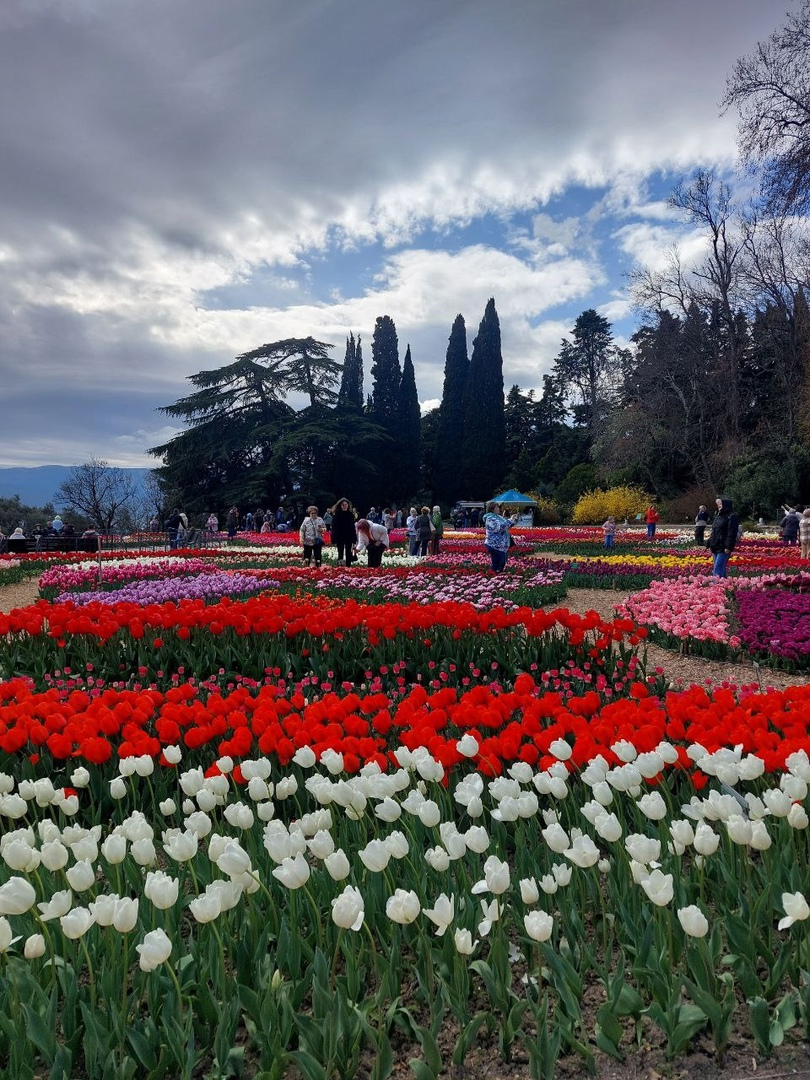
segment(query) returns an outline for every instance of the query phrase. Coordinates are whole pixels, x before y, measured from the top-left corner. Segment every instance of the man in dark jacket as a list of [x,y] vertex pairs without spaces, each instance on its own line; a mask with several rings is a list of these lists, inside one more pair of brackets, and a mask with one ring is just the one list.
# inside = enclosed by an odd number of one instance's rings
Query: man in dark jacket
[[728,559],[736,546],[739,530],[739,522],[738,515],[733,512],[732,500],[718,498],[716,502],[717,510],[712,526],[708,543],[708,547],[713,556],[713,575],[718,577],[725,578]]

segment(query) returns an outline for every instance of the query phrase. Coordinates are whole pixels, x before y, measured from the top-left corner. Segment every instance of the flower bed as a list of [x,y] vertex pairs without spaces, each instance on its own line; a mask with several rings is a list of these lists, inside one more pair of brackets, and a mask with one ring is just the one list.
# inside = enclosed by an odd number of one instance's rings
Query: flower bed
[[[199,580],[251,580],[269,591],[243,601],[108,602],[115,593],[77,604],[39,602],[0,621],[0,845],[0,1058],[13,1076],[255,1075],[356,1076],[371,1062],[381,1078],[407,1057],[418,1077],[463,1065],[478,1042],[496,1043],[505,1062],[519,1051],[536,1076],[553,1077],[561,1054],[575,1055],[592,1071],[598,1054],[623,1055],[634,1031],[672,1057],[706,1036],[721,1060],[735,1022],[745,1024],[760,1053],[808,1030],[810,948],[807,892],[810,687],[761,694],[753,688],[667,692],[636,654],[647,633],[632,621],[502,605],[529,590],[558,587],[557,569],[515,561],[512,574],[494,576],[439,563],[369,571],[308,570],[240,549],[199,570]],[[728,647],[727,587],[703,577],[662,581],[644,611],[656,635],[701,629],[701,644]],[[761,597],[779,597],[773,577],[755,585]],[[378,588],[400,602],[371,603]],[[366,602],[336,594],[366,590]]]

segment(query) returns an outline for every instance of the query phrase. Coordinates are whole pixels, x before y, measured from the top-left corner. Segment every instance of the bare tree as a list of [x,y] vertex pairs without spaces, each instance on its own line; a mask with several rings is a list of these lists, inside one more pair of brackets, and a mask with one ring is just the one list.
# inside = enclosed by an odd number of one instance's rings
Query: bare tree
[[75,467],[56,492],[55,501],[88,516],[104,532],[111,531],[118,512],[131,508],[135,498],[135,487],[131,476],[119,468],[109,466],[107,462],[97,459],[92,459],[85,464]]
[[763,168],[762,192],[768,206],[773,210],[802,213],[810,206],[810,0],[803,0],[798,10],[763,43],[759,43],[753,54],[739,59],[727,81],[723,108],[736,107],[739,113],[739,145],[743,161],[752,169]]

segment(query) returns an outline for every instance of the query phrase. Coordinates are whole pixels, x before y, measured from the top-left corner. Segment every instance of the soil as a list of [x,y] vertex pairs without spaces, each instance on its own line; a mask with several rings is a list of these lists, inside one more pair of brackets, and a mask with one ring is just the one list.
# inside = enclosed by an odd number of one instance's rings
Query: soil
[[[740,1001],[735,1018],[735,1027],[723,1063],[719,1063],[709,1039],[696,1037],[689,1052],[668,1061],[658,1031],[648,1021],[642,1029],[641,1039],[628,1038],[621,1062],[595,1049],[597,1080],[800,1080],[810,1080],[810,1044],[800,1038],[801,1024],[786,1034],[785,1042],[763,1058],[750,1034],[747,1005]],[[761,667],[759,674],[752,665],[710,661],[694,656],[680,656],[651,645],[647,650],[648,671],[660,667],[673,685],[699,683],[746,685],[760,681],[765,688],[780,688],[810,682],[810,676],[791,675]],[[447,1064],[441,1075],[457,1080],[531,1080],[527,1055],[517,1045],[510,1064],[502,1061],[496,1036],[487,1037],[483,1029],[461,1067]],[[562,606],[580,614],[592,609],[605,618],[613,616],[615,605],[627,597],[627,591],[571,589]],[[0,588],[0,613],[34,603],[40,597],[35,580]],[[403,1037],[401,1041],[394,1047],[395,1059],[392,1076],[404,1079],[414,1075],[408,1060],[422,1057],[420,1045]],[[585,1080],[589,1073],[580,1057],[570,1054],[559,1059],[553,1080]],[[443,1062],[450,1063],[458,1032],[449,1021],[440,1030],[437,1041]],[[592,1033],[599,1001],[598,995],[591,1006],[586,999],[582,1007],[585,1029]],[[371,1075],[373,1061],[362,1060],[358,1077]]]

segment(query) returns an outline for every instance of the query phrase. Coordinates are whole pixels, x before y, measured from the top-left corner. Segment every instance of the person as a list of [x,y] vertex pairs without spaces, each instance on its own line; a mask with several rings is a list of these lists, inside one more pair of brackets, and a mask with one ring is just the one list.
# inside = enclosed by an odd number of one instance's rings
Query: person
[[694,537],[696,544],[704,545],[705,541],[705,531],[709,521],[709,515],[705,505],[701,504],[695,518],[695,528]]
[[799,524],[800,556],[802,560],[810,559],[810,507],[806,507],[803,512]]
[[219,531],[218,518],[215,512],[211,512],[206,521],[206,529],[212,533],[216,533]]
[[226,516],[226,527],[228,539],[231,539],[235,538],[238,528],[239,520],[239,512],[237,506],[232,506],[229,510]]
[[396,528],[401,528],[403,525],[403,512],[401,507],[397,509],[395,517],[395,524]]
[[25,553],[27,550],[27,540],[24,531],[20,525],[9,535],[7,542],[8,551],[13,554]]
[[264,520],[260,530],[261,534],[270,534],[273,530],[272,519],[268,517],[264,519]]
[[733,505],[731,500],[718,497],[716,501],[717,512],[713,521],[708,543],[708,547],[713,556],[713,575],[722,578],[727,577],[727,566],[728,560],[736,545],[739,531],[739,522],[738,515],[733,512]]
[[346,566],[351,566],[353,559],[353,551],[356,540],[355,522],[356,518],[350,499],[344,497],[338,500],[329,511],[332,516],[332,523],[330,532],[331,540],[336,549],[337,562],[345,561]]
[[299,529],[299,538],[303,547],[304,565],[309,566],[313,563],[317,567],[321,567],[322,559],[323,536],[325,529],[324,521],[320,516],[317,506],[312,505],[307,507],[307,513]]
[[246,515],[245,514],[244,529],[245,532],[252,532],[254,529],[254,519],[252,511],[247,510]]
[[798,511],[794,508],[784,505],[785,515],[780,523],[780,534],[782,542],[787,545],[796,545],[798,541],[800,518]]
[[167,519],[165,525],[166,530],[169,542],[169,548],[173,550],[178,548],[183,528],[182,520],[179,508],[175,508]]
[[418,515],[416,508],[411,506],[406,521],[406,531],[408,539],[409,551],[409,556],[416,556],[418,547],[418,539],[415,527],[415,522]]
[[280,527],[285,524],[285,512],[283,506],[279,506],[276,511],[275,516],[275,522],[277,531],[282,531]]
[[367,550],[369,568],[376,568],[381,566],[383,554],[389,545],[389,535],[387,530],[382,524],[374,523],[364,518],[357,521],[356,528],[356,543],[355,547],[358,552]]
[[325,512],[323,516],[325,526],[327,530],[331,530],[332,524],[332,511],[328,508]]
[[440,505],[434,505],[432,512],[433,533],[431,539],[431,554],[435,556],[439,554],[440,544],[443,534],[443,522]]
[[63,522],[61,517],[58,513],[53,519],[51,523],[51,528],[54,534],[60,534],[63,529]]
[[422,506],[419,513],[416,517],[414,525],[417,543],[417,549],[416,553],[421,557],[426,557],[434,528],[431,518],[431,513],[430,508],[426,506]]
[[510,545],[510,523],[508,519],[500,514],[498,503],[491,501],[486,504],[486,510],[483,517],[483,523],[485,530],[485,538],[484,545],[491,558],[491,567],[494,572],[501,572],[505,567],[507,555]]
[[376,509],[373,505],[369,510],[366,519],[376,524],[382,524],[381,513]]
[[394,528],[395,522],[395,516],[390,508],[384,508],[381,522],[389,532]]
[[149,532],[156,533],[160,531],[160,522],[157,516],[153,516],[149,523]]
[[648,539],[653,539],[655,535],[657,525],[660,520],[660,515],[654,506],[650,505],[647,510],[645,517]]
[[614,541],[616,529],[616,524],[615,517],[609,516],[602,526],[604,537],[604,546],[606,550],[612,550],[614,547]]
[[4,533],[1,524],[0,527],[0,553],[6,553],[7,549],[7,538]]

